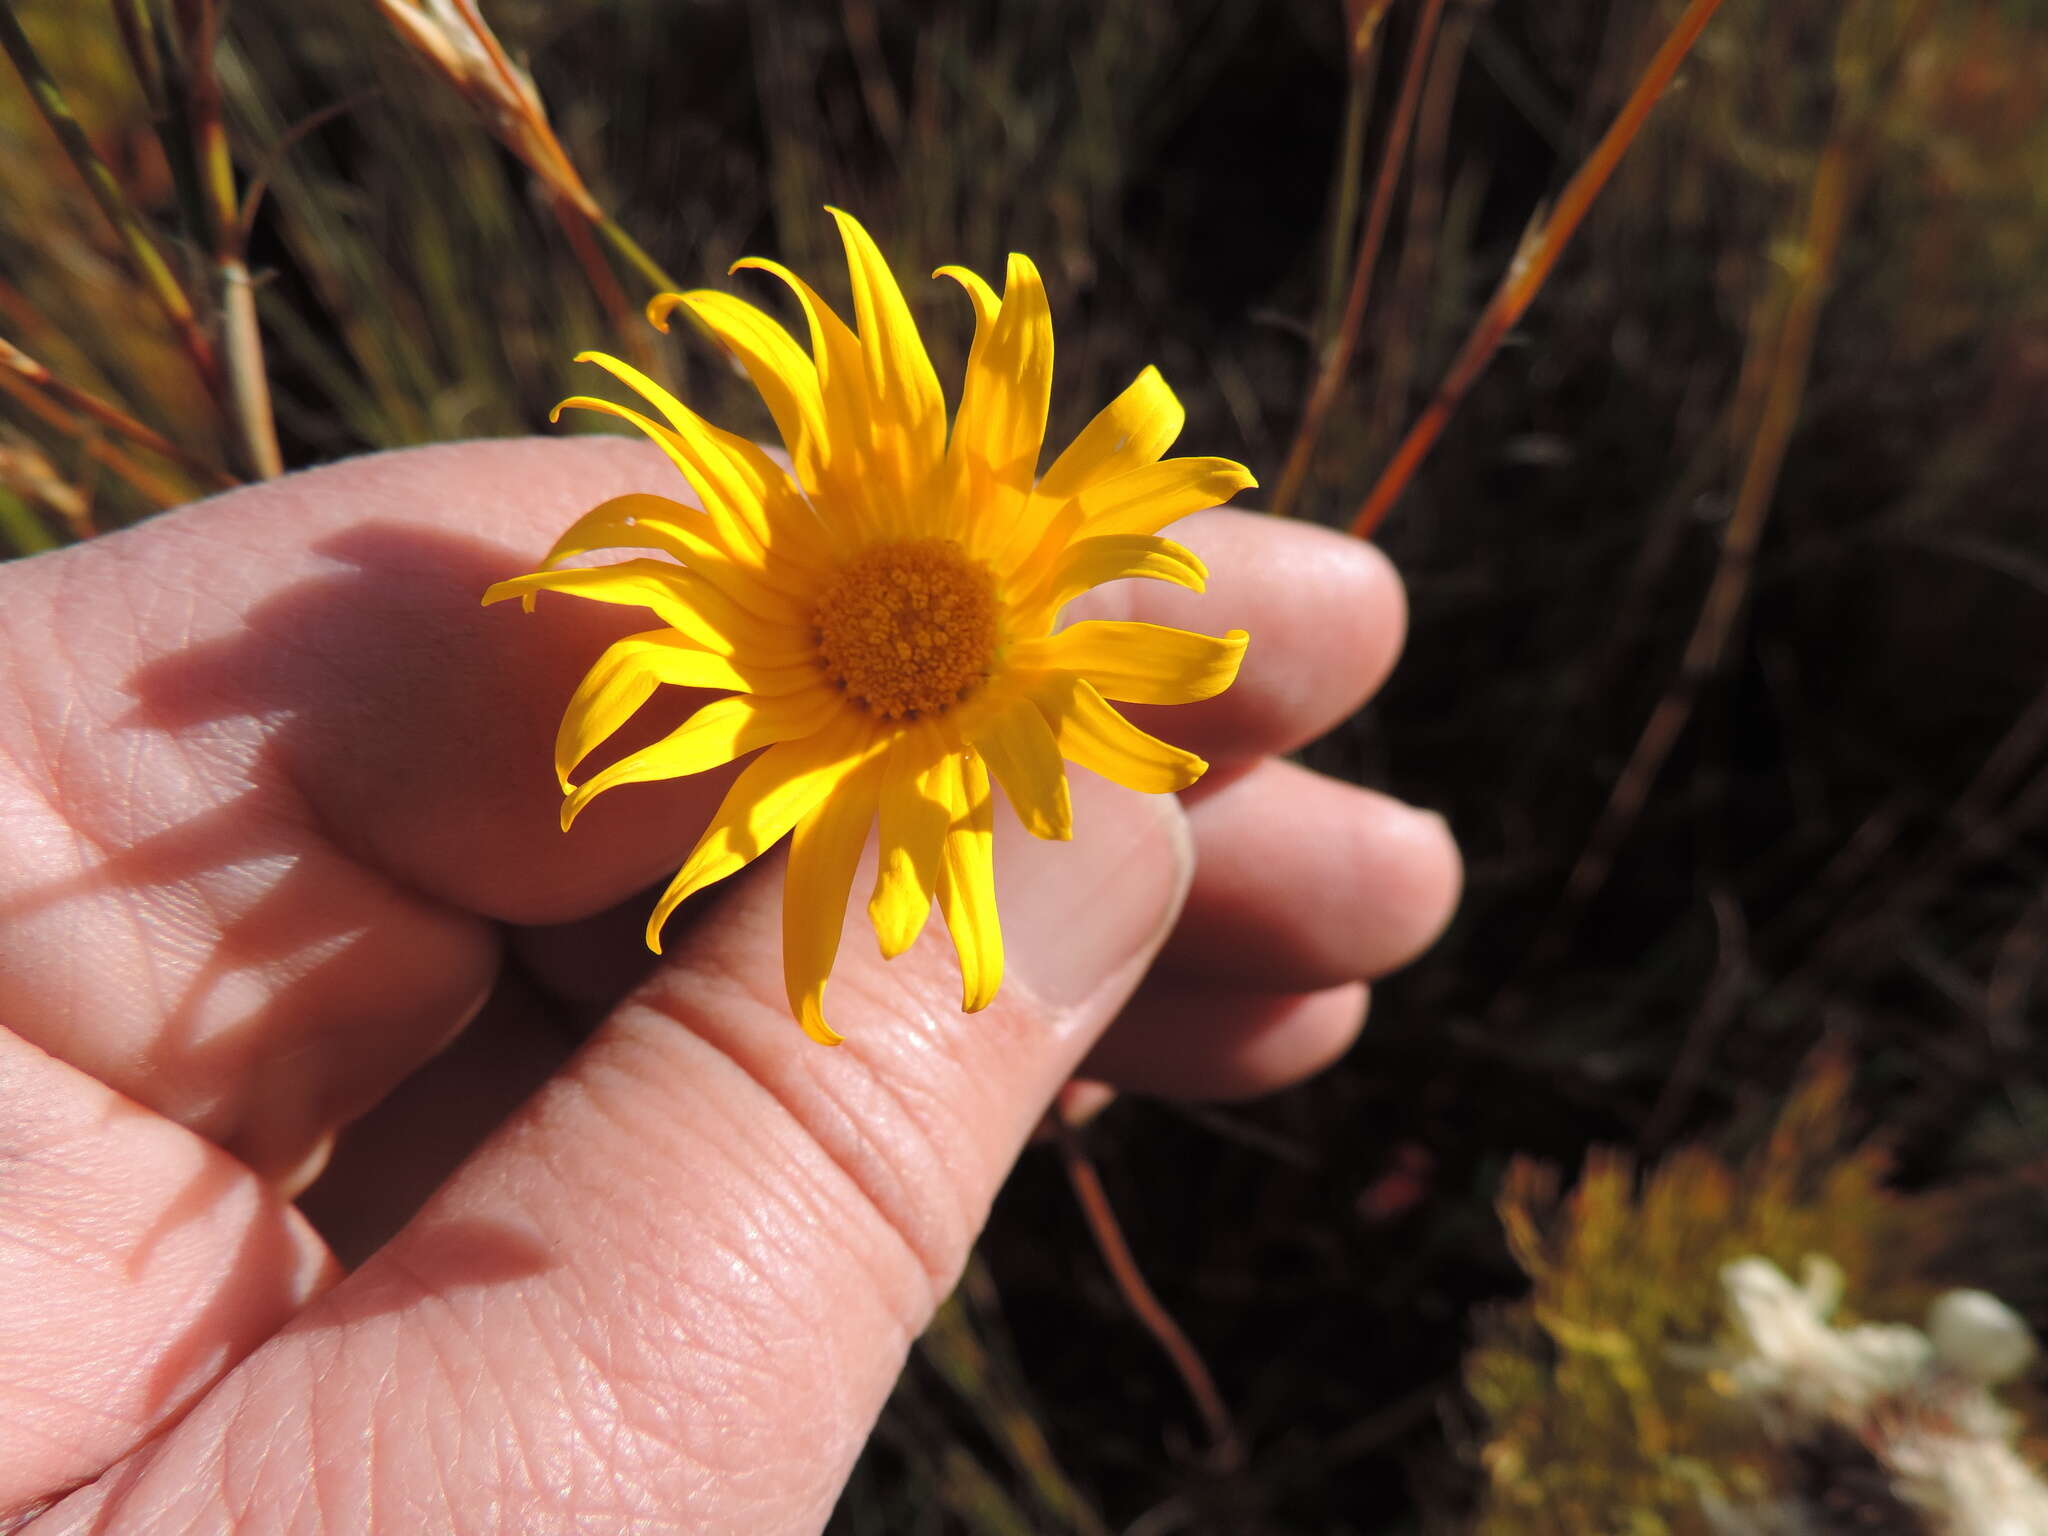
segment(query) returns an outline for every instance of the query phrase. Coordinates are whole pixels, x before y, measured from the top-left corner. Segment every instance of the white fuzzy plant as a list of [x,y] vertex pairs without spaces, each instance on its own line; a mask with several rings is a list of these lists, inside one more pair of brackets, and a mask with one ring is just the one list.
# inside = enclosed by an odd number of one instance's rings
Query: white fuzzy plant
[[[1809,1474],[1809,1486],[1771,1505],[1737,1505],[1713,1496],[1706,1510],[1721,1536],[1812,1536],[1835,1527],[1813,1503],[1838,1491],[1825,1486],[1835,1466],[1846,1482],[1851,1458],[1863,1487],[1856,1497],[1892,1501],[1902,1525],[1947,1536],[2048,1536],[2048,1488],[2013,1448],[2018,1419],[1996,1401],[1992,1389],[2017,1377],[2035,1360],[2036,1343],[2023,1321],[1998,1298],[1977,1290],[1952,1290],[1934,1301],[1924,1330],[1899,1323],[1835,1328],[1829,1320],[1842,1294],[1843,1274],[1831,1260],[1809,1257],[1796,1284],[1771,1262],[1752,1256],[1727,1265],[1720,1275],[1738,1345],[1693,1356]],[[1883,1488],[1869,1489],[1872,1471],[1881,1473]],[[1861,1520],[1879,1514],[1865,1505]]]

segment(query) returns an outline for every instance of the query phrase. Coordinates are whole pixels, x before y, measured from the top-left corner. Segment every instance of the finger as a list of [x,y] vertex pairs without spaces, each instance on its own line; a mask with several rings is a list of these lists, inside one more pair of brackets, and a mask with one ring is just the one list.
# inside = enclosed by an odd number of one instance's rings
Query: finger
[[1300,992],[1381,976],[1411,961],[1435,940],[1452,917],[1463,881],[1458,849],[1441,817],[1285,762],[1271,759],[1189,807],[1198,850],[1197,876],[1186,910],[1161,959],[1175,978],[1211,978],[1241,989]]
[[335,1277],[330,1263],[304,1223],[244,1168],[212,1146],[0,1029],[0,1392],[0,1529],[15,1530],[28,1511],[95,1476],[182,1412],[211,1382]]
[[1369,1000],[1368,986],[1359,981],[1305,993],[1240,991],[1154,979],[1143,988],[1083,1064],[1082,1074],[1120,1089],[1174,1098],[1225,1101],[1255,1097],[1290,1087],[1324,1070],[1352,1046],[1363,1026]]
[[1223,508],[1189,517],[1170,531],[1210,569],[1207,588],[1199,594],[1161,582],[1127,581],[1094,590],[1071,606],[1069,618],[1128,618],[1215,634],[1242,628],[1252,636],[1236,683],[1211,701],[1169,708],[1132,707],[1129,715],[1143,727],[1221,764],[1294,750],[1354,713],[1382,684],[1399,657],[1408,624],[1405,592],[1397,571],[1376,546],[1330,529]]
[[[559,530],[594,502],[638,489],[684,490],[652,448],[586,438],[473,444],[376,456],[250,489],[0,574],[0,699],[0,794],[9,832],[0,866],[0,971],[10,976],[10,1023],[39,1046],[226,1145],[289,1188],[311,1177],[333,1126],[361,1113],[472,1016],[496,974],[496,935],[472,913],[522,923],[568,921],[606,908],[674,869],[722,785],[717,775],[620,791],[563,836],[547,749],[563,702],[606,642],[646,621],[588,604],[549,599],[535,616],[476,607],[487,583],[531,566]],[[1229,601],[1210,631],[1238,622],[1265,633],[1245,680],[1190,728],[1277,741],[1308,735],[1361,686],[1357,676],[1327,694],[1298,679],[1333,665],[1309,612],[1339,633],[1375,558],[1300,525],[1210,520],[1215,590]],[[647,733],[682,700],[656,700]],[[1148,592],[1128,612],[1165,617]]]
[[[780,902],[773,870],[743,876],[680,960],[668,963],[394,1241],[231,1377],[162,1442],[60,1509],[58,1518],[116,1526],[143,1509],[168,1529],[213,1525],[232,1509],[279,1510],[281,1530],[314,1530],[321,1509],[403,1510],[408,1529],[622,1527],[654,1510],[706,1530],[818,1530],[909,1347],[956,1275],[1000,1181],[1040,1115],[1148,965],[1185,889],[1190,854],[1174,803],[1077,783],[1075,842],[1004,847],[999,863],[1011,980],[986,1014],[957,1015],[957,978],[932,935],[890,965],[867,945],[849,945],[831,985],[844,1047],[806,1046],[784,1015],[774,941]],[[322,1468],[318,1506],[302,1498],[321,1448],[350,1449]]]

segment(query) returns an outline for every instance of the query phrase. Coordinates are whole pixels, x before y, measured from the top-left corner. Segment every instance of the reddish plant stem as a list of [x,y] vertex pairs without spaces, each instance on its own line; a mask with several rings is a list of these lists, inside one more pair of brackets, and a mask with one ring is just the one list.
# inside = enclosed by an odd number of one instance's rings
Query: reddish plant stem
[[1441,434],[1454,410],[1543,286],[1570,240],[1722,0],[1693,0],[1646,69],[1608,131],[1569,182],[1552,212],[1531,228],[1501,282],[1426,409],[1411,428],[1352,521],[1351,532],[1364,539],[1371,536]]
[[1203,1421],[1209,1438],[1211,1463],[1222,1472],[1243,1466],[1243,1451],[1230,1414],[1200,1354],[1147,1284],[1125,1239],[1094,1164],[1084,1146],[1063,1094],[1049,1113],[1067,1177],[1110,1275],[1136,1319],[1153,1337],[1176,1370]]
[[1270,505],[1274,515],[1290,515],[1299,499],[1317,442],[1348,370],[1361,335],[1373,273],[1376,269],[1425,76],[1425,66],[1443,8],[1443,0],[1425,0],[1404,68],[1402,84],[1377,171],[1374,190],[1355,257],[1345,307],[1313,383]]
[[40,389],[71,410],[88,417],[176,465],[215,488],[228,488],[238,483],[234,477],[186,452],[171,440],[118,407],[85,390],[59,379],[43,364],[20,350],[4,338],[0,338],[0,367]]

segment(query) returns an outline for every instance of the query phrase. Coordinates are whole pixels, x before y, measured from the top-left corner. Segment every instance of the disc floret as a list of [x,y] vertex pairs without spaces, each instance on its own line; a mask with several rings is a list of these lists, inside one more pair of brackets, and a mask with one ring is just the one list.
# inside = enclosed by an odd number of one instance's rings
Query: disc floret
[[916,719],[945,713],[970,695],[989,675],[997,648],[999,604],[993,574],[952,539],[923,538],[872,545],[849,562],[828,586],[813,615],[820,658],[828,677],[855,705],[882,719]]

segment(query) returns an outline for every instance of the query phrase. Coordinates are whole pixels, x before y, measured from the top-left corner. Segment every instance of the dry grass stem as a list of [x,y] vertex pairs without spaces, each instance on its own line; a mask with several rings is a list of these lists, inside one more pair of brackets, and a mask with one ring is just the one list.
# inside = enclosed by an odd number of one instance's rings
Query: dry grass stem
[[198,0],[180,9],[187,112],[211,247],[228,406],[241,465],[255,479],[275,478],[283,472],[254,293],[246,261],[244,221],[224,116],[216,59],[225,0]]
[[53,400],[180,467],[211,488],[224,489],[239,483],[233,476],[195,456],[117,406],[60,379],[45,366],[5,339],[0,337],[0,367],[50,396]]
[[471,104],[505,146],[541,180],[595,225],[605,216],[555,134],[532,78],[514,64],[482,16],[476,0],[375,0],[391,28]]
[[[1793,433],[1798,424],[1822,312],[1833,285],[1849,220],[1867,180],[1873,147],[1872,130],[1884,93],[1870,101],[1845,90],[1838,100],[1834,127],[1812,175],[1805,221],[1779,322],[1761,355],[1755,423],[1715,572],[1671,685],[1659,700],[1621,771],[1569,878],[1538,953],[1547,956],[1566,940],[1577,916],[1604,885],[1617,851],[1635,824],[1670,753],[1690,721],[1705,683],[1716,674],[1748,597],[1758,549]],[[1932,8],[1923,3],[1892,56],[1896,65]]]
[[1401,88],[1378,167],[1373,194],[1355,256],[1344,311],[1322,357],[1271,502],[1274,515],[1290,516],[1299,500],[1325,421],[1342,387],[1362,331],[1368,297],[1427,70],[1427,61],[1443,8],[1443,0],[1425,0],[1405,63]]
[[170,508],[192,499],[192,485],[160,474],[99,433],[90,422],[81,419],[10,368],[0,367],[0,392],[10,396],[33,415],[62,436],[78,441],[85,455],[115,473],[156,508]]
[[1358,537],[1370,537],[1432,447],[1457,406],[1542,287],[1571,238],[1631,144],[1661,95],[1722,0],[1693,0],[1645,70],[1616,119],[1565,188],[1554,210],[1534,223],[1432,400],[1407,434],[1352,521],[1351,530]]
[[1244,1451],[1230,1413],[1201,1355],[1146,1282],[1123,1234],[1098,1173],[1081,1140],[1080,1131],[1068,1112],[1064,1093],[1049,1113],[1068,1180],[1113,1281],[1136,1319],[1151,1334],[1178,1373],[1205,1425],[1211,1462],[1217,1471],[1233,1471],[1244,1465]]
[[14,14],[13,0],[0,0],[0,46],[9,54],[42,117],[54,133],[119,240],[139,276],[175,332],[209,393],[218,400],[221,380],[215,352],[190,299],[151,234],[110,169],[93,148],[60,87],[45,68]]

